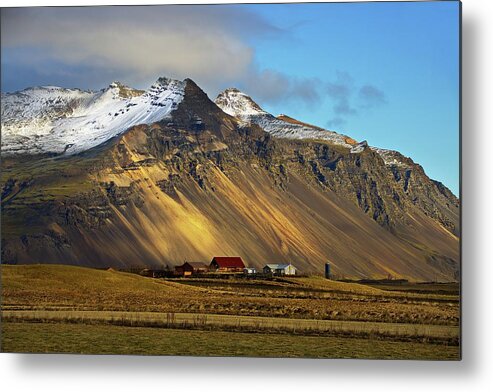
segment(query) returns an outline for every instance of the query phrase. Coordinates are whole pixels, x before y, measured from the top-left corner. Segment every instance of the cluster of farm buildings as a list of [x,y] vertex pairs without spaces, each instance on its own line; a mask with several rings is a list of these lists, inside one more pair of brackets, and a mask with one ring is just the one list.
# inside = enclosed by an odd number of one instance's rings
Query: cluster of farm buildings
[[291,264],[266,264],[261,271],[257,271],[257,269],[252,267],[247,267],[241,257],[214,257],[209,264],[202,262],[195,262],[187,261],[183,264],[175,267],[174,272],[174,276],[184,276],[182,277],[197,275],[201,275],[213,273],[242,273],[248,275],[256,275],[260,273],[267,275],[273,275],[277,276],[284,275],[296,275],[297,269]]

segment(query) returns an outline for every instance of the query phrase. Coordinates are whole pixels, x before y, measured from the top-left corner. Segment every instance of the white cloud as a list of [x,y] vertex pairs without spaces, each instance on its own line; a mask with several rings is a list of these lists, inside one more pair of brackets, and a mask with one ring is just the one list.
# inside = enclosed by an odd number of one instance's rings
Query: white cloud
[[[2,80],[8,80],[11,85],[23,78],[29,83],[44,84],[57,84],[70,87],[97,88],[116,79],[134,87],[146,88],[160,76],[182,79],[191,78],[212,95],[227,87],[235,86],[243,89],[261,103],[302,102],[311,105],[319,102],[325,85],[317,78],[305,78],[292,76],[275,69],[259,69],[255,61],[255,52],[251,43],[253,38],[257,40],[276,38],[289,33],[269,23],[258,15],[240,6],[166,6],[71,7],[3,8],[1,14],[1,34],[2,52],[10,49],[8,75],[2,75]],[[342,73],[338,82],[343,86],[347,81]],[[338,100],[343,103],[348,100],[343,97]],[[6,64],[2,55],[2,68]]]
[[[268,24],[251,14],[240,13],[234,8],[217,8],[217,13],[202,7],[107,7],[6,9],[2,10],[2,48],[37,48],[29,60],[31,66],[53,61],[72,66],[88,66],[114,70],[127,76],[128,82],[138,82],[164,74],[168,76],[183,78],[210,79],[216,77],[222,80],[233,80],[247,73],[253,58],[253,50],[244,41],[239,31],[231,27],[231,18],[242,18],[241,24],[250,23],[260,28],[257,33],[261,34],[272,30]],[[219,24],[222,17],[226,21]]]

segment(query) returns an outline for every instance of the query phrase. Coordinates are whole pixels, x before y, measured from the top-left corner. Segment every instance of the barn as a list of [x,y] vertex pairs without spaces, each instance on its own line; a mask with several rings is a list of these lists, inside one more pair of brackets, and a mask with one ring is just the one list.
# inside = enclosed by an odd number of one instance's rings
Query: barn
[[241,257],[214,257],[211,262],[209,268],[210,271],[223,272],[243,272],[245,268],[245,265]]
[[194,274],[198,274],[207,273],[209,270],[209,266],[206,264],[202,262],[187,262],[188,264],[192,266],[193,270],[192,273]]
[[182,265],[178,266],[175,267],[175,275],[182,276],[189,276],[208,272],[208,267],[205,263],[199,262],[186,262]]
[[264,274],[281,275],[296,275],[296,273],[297,269],[290,263],[288,264],[267,264],[263,269]]

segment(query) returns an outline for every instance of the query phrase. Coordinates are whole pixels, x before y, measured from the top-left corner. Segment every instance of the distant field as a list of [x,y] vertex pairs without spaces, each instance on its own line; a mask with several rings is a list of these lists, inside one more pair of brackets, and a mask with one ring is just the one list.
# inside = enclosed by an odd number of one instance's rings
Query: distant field
[[[211,333],[230,333],[249,332],[253,337],[266,333],[299,338],[328,339],[364,338],[368,340],[430,345],[430,350],[444,349],[459,352],[459,297],[451,293],[395,291],[353,283],[336,282],[316,277],[268,280],[232,279],[152,279],[129,273],[56,265],[4,266],[2,270],[2,313],[7,324],[24,325],[19,331],[38,328],[42,325],[71,327],[83,331],[96,330],[100,327],[143,328],[149,332],[159,329],[206,330]],[[16,347],[12,330],[7,328],[4,332],[4,338]]]
[[48,324],[30,323],[5,323],[3,327],[2,342],[2,351],[7,352],[110,354],[173,355],[208,356],[290,357],[333,358],[358,358],[455,360],[459,358],[458,346],[447,346],[418,343],[386,341],[347,338],[299,336],[207,331],[200,331],[97,325]]
[[382,290],[391,291],[397,291],[411,293],[429,294],[452,295],[459,295],[460,291],[460,287],[459,283],[415,283],[407,282],[409,283],[397,284],[387,284],[389,283],[379,284],[369,283],[365,285]]

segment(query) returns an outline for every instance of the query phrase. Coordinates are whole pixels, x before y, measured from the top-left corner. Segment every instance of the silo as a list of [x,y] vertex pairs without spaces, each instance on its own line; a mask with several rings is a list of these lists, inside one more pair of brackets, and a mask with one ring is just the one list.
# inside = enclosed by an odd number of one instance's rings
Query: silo
[[330,263],[326,263],[325,266],[325,278],[327,279],[331,279],[330,267]]

